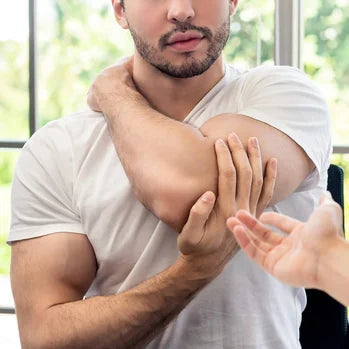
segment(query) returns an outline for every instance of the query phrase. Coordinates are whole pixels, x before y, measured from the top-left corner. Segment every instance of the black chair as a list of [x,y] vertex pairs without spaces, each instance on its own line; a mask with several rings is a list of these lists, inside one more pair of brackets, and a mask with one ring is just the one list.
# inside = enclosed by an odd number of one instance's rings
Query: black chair
[[[302,321],[300,329],[300,341],[303,349],[338,349],[349,348],[348,322],[347,313],[347,308],[335,300],[324,292],[313,289],[306,290],[307,296],[307,305],[302,317]],[[344,195],[343,191],[344,173],[342,168],[335,165],[331,165],[328,171],[328,185],[327,189],[331,192],[333,199],[344,209]],[[344,229],[344,215],[343,217],[343,231]]]

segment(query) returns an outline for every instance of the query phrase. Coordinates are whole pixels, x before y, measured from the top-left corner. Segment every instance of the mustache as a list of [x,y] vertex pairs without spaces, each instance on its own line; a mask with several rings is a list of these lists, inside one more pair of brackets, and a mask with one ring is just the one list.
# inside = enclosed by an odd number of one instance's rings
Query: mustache
[[212,41],[213,35],[211,31],[208,27],[199,27],[187,22],[176,22],[176,27],[172,30],[166,34],[162,35],[159,41],[159,47],[161,51],[163,51],[167,45],[169,40],[171,36],[179,32],[181,33],[185,33],[187,31],[197,31],[201,33],[210,41]]

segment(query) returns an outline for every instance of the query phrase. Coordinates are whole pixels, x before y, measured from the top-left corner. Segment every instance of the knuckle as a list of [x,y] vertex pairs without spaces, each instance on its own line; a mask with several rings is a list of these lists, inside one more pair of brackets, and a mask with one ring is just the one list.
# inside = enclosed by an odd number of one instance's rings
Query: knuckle
[[272,192],[269,192],[265,194],[265,203],[266,205],[269,204],[270,200],[271,201],[273,194]]
[[192,216],[197,216],[201,215],[199,208],[197,206],[193,206],[190,213],[191,213]]
[[262,178],[259,176],[255,176],[254,180],[253,181],[254,185],[258,187],[262,187],[263,185],[263,178]]
[[205,210],[199,205],[194,205],[191,210],[190,212],[191,216],[195,217],[199,217],[204,215],[205,214]]
[[187,238],[179,238],[178,241],[178,246],[182,253],[185,254],[189,254],[193,252],[194,248],[195,248],[197,243],[195,243],[191,240]]
[[235,178],[236,174],[234,167],[230,166],[231,167],[225,167],[222,171],[222,175],[227,178],[231,179]]
[[342,213],[342,209],[340,205],[336,202],[333,202],[332,204],[334,207],[336,214],[341,215]]
[[249,178],[252,178],[252,170],[250,166],[248,165],[243,165],[240,170],[244,175],[245,176]]

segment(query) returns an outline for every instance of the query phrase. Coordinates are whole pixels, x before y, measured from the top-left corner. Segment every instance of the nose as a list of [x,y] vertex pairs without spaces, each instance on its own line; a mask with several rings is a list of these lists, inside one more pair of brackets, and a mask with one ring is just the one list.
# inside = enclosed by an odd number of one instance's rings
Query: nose
[[195,12],[192,5],[192,0],[172,0],[169,7],[168,14],[168,20],[173,23],[180,22],[187,22],[192,20],[195,16]]

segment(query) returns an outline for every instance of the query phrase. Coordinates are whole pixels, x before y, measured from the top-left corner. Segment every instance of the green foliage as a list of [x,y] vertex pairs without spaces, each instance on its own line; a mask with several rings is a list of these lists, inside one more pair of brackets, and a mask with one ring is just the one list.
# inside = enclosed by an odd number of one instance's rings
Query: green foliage
[[[232,18],[231,25],[231,34],[225,52],[226,59],[244,68],[256,66],[258,63],[269,62],[273,61],[274,39],[274,2],[269,0],[260,0],[257,7],[255,2],[246,1],[240,2],[237,12]],[[260,40],[260,57],[258,57],[258,48]]]
[[349,3],[344,1],[334,2],[330,2],[326,0],[315,0],[305,6],[311,6],[310,12],[310,16],[307,21],[305,35],[309,38],[309,42],[314,46],[314,50],[317,56],[323,58],[308,61],[306,66],[308,73],[312,74],[314,77],[322,71],[328,69],[333,72],[335,80],[340,90],[348,87],[349,77],[349,66],[348,62],[349,42],[349,38],[348,34],[349,30]]
[[[10,211],[10,185],[9,184],[5,185],[0,185],[0,275],[3,274],[8,275],[9,271],[10,263],[10,247],[6,243],[6,239],[8,232],[9,221]],[[0,172],[1,174],[1,169]]]
[[1,152],[0,155],[0,185],[10,184],[12,180],[13,170],[15,162],[15,157],[14,159],[13,153],[7,152]]
[[349,2],[346,0],[340,0],[336,2],[329,2],[325,0],[313,0],[305,2],[307,19],[305,29],[305,42],[304,46],[305,70],[323,91],[329,103],[331,113],[334,138],[334,144],[348,144],[349,125],[348,121],[349,105],[349,62],[348,58],[349,46],[349,38],[348,34],[349,28]]
[[28,111],[29,107],[28,86],[28,64],[27,45],[12,41],[0,41],[0,89],[1,93],[0,102],[0,139],[7,139],[11,138],[26,139],[29,133],[28,128]]
[[6,246],[6,235],[0,235],[0,275],[9,275],[10,269],[10,261],[11,253],[10,248],[7,244]]

